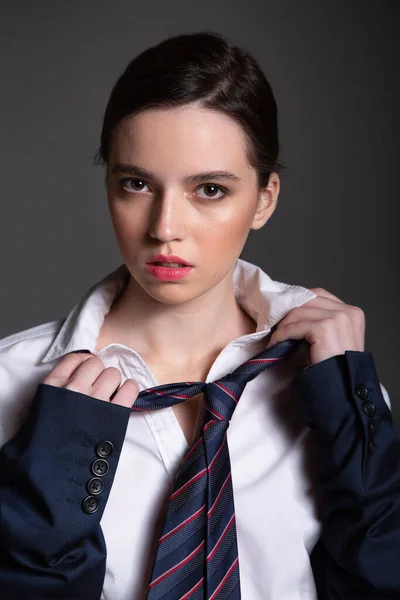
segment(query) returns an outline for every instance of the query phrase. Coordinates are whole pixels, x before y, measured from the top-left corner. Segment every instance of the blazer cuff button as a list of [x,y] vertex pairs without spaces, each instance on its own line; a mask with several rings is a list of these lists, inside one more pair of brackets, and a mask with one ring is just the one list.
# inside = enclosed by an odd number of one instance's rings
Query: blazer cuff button
[[99,507],[99,502],[96,497],[90,496],[88,496],[83,500],[82,505],[83,511],[88,514],[91,514],[97,511]]
[[103,459],[97,459],[92,463],[91,468],[93,474],[99,477],[106,475],[109,469],[109,465],[107,461]]
[[96,451],[97,455],[101,458],[107,458],[112,455],[114,448],[114,447],[111,441],[105,440],[106,441],[99,442],[96,447]]

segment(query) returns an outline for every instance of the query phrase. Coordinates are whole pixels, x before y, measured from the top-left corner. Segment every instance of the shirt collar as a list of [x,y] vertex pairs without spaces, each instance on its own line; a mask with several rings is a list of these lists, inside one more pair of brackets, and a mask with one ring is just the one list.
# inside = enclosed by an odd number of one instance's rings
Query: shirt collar
[[[274,280],[258,266],[242,259],[237,259],[232,276],[235,297],[238,303],[250,316],[257,323],[256,332],[238,338],[237,345],[244,345],[255,342],[268,334],[273,326],[279,321],[292,309],[299,306],[316,297],[315,293],[302,286],[289,284]],[[96,353],[96,342],[105,317],[109,311],[114,300],[126,288],[130,274],[127,267],[124,263],[88,289],[80,301],[72,309],[64,321],[55,339],[41,362],[46,363],[61,357],[66,354],[78,350],[86,349],[93,353]]]

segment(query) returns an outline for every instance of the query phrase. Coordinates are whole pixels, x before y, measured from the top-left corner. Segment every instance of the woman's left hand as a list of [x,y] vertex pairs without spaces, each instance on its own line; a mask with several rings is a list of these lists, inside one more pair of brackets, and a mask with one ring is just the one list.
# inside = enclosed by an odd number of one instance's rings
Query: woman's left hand
[[323,288],[308,288],[317,294],[317,298],[311,299],[303,305],[292,309],[277,325],[271,336],[268,348],[283,340],[290,339],[305,339],[309,344],[310,365],[314,365],[322,361],[350,350],[355,351],[364,351],[365,345],[365,314],[361,308],[347,304]]

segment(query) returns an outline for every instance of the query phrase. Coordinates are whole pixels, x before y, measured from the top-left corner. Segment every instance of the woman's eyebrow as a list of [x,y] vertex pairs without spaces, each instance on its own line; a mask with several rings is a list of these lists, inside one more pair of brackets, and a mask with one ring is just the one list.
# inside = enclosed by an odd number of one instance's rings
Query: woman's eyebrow
[[[233,173],[223,170],[215,170],[189,175],[183,178],[183,183],[194,183],[206,180],[235,181],[239,181],[242,179]],[[112,170],[112,175],[118,172],[123,173],[127,173],[133,176],[148,178],[156,180],[156,177],[148,170],[134,165],[119,163],[114,166]]]

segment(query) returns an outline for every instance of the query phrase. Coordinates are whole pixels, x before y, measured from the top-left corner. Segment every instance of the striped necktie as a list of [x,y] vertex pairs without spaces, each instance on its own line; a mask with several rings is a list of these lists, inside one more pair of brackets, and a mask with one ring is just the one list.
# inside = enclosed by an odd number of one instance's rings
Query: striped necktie
[[203,391],[205,414],[202,428],[180,464],[173,488],[166,507],[162,531],[158,544],[146,600],[240,600],[239,565],[230,459],[227,441],[227,430],[235,408],[247,383],[267,368],[279,364],[296,350],[301,340],[285,340],[259,353],[242,364],[231,373],[213,382],[186,382],[166,384],[141,391],[132,407],[134,411],[156,410],[177,404]]

